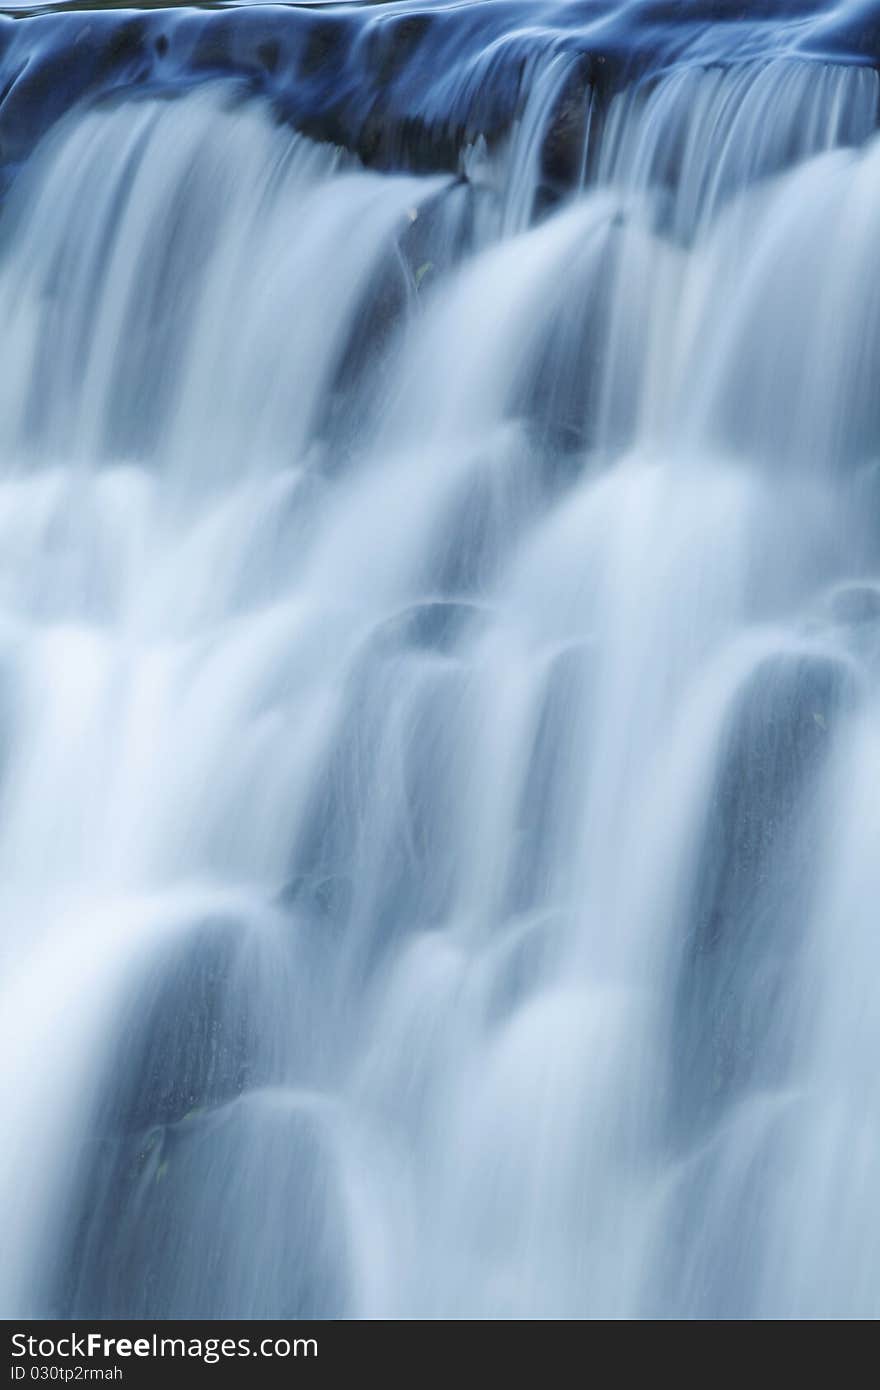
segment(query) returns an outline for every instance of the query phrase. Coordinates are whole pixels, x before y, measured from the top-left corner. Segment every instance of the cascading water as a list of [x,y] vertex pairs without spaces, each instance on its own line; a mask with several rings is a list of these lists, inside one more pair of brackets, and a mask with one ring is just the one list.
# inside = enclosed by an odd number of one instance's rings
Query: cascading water
[[377,172],[276,122],[269,104],[228,80],[75,105],[21,162],[0,216],[0,672],[2,676],[0,1087],[4,1245],[0,1305],[6,1317],[801,1317],[880,1314],[880,1110],[875,1102],[880,997],[875,980],[880,818],[880,544],[877,531],[880,333],[878,80],[872,69],[788,58],[675,66],[622,88],[585,120],[578,187],[543,205],[540,141],[573,59],[555,51],[528,71],[529,96],[507,143],[466,148],[459,176]]

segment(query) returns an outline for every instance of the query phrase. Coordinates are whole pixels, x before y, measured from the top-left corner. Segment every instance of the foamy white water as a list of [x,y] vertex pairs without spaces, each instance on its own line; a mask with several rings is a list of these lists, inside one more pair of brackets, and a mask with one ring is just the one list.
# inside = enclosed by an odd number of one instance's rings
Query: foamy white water
[[567,63],[545,64],[509,149],[467,153],[468,181],[372,173],[275,125],[262,105],[223,88],[72,112],[44,140],[17,180],[0,216],[0,668],[2,679],[0,1086],[4,1236],[0,1305],[6,1317],[646,1317],[873,1316],[880,1312],[880,1125],[873,1102],[880,996],[874,981],[879,766],[880,556],[876,531],[880,188],[874,73],[793,62],[680,72],[614,99],[581,189],[536,219],[537,145]]

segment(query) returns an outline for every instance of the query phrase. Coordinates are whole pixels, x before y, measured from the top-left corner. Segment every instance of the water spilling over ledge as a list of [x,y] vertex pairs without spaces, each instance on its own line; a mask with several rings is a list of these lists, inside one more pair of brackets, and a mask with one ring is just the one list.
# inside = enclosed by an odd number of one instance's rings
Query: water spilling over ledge
[[344,146],[370,166],[456,171],[464,148],[481,137],[493,145],[508,135],[545,68],[556,67],[556,91],[546,94],[545,153],[550,180],[570,184],[577,176],[586,115],[600,116],[611,95],[640,77],[650,80],[670,68],[791,58],[869,66],[880,62],[880,8],[873,1],[830,7],[818,0],[774,0],[771,5],[712,0],[486,0],[420,7],[403,2],[372,5],[255,5],[135,9],[78,4],[0,10],[0,160],[14,164],[64,111],[80,98],[180,91],[219,76],[237,78],[243,89],[266,96],[275,118],[312,137]]
[[880,620],[880,160],[877,14],[871,5],[537,4],[56,10],[7,16],[0,26],[0,322],[0,911],[1,1311],[8,1317],[870,1317],[880,1313],[877,943]]

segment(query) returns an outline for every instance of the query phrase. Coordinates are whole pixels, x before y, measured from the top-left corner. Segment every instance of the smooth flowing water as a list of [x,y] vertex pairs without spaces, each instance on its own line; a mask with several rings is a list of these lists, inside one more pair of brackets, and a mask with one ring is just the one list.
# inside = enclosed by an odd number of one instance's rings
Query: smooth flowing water
[[467,150],[461,178],[377,173],[294,134],[232,84],[76,108],[46,135],[15,180],[0,216],[0,747],[2,1312],[70,1317],[799,1317],[880,1314],[880,944],[880,702],[880,153],[877,76],[869,69],[787,61],[676,69],[613,97],[572,196],[540,212],[538,142],[568,64],[558,53],[533,71],[530,99],[506,148]]

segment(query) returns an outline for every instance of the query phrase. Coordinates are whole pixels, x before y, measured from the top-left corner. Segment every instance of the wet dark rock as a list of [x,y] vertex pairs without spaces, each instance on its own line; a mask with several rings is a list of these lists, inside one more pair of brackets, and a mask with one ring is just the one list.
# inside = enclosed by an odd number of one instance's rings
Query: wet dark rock
[[446,600],[435,600],[413,605],[383,625],[383,632],[391,643],[442,653],[447,653],[453,650],[463,633],[479,616],[481,610],[477,604]]
[[522,921],[515,920],[506,927],[505,938],[497,944],[497,957],[487,999],[487,1016],[494,1024],[507,1019],[550,984],[563,956],[567,932],[571,930],[571,924],[562,912]]
[[459,667],[435,664],[430,670],[419,668],[400,703],[397,719],[397,765],[390,778],[386,768],[381,823],[370,828],[370,851],[364,856],[364,873],[358,879],[366,883],[368,908],[365,920],[381,923],[389,941],[401,931],[441,925],[448,915],[461,866],[459,807],[461,780],[465,773],[464,756],[468,696],[466,675]]
[[430,13],[380,18],[367,29],[365,51],[366,64],[380,85],[384,85],[400,74],[431,27],[432,17]]
[[599,391],[603,377],[604,346],[609,338],[603,327],[609,319],[618,266],[619,239],[616,233],[608,237],[603,257],[603,275],[579,276],[577,262],[573,263],[566,291],[555,306],[551,304],[532,360],[523,376],[521,409],[531,423],[532,435],[552,463],[556,453],[582,452],[591,445],[597,425]]
[[709,1119],[750,1081],[778,1084],[785,1075],[798,961],[803,944],[813,873],[821,848],[819,819],[816,810],[820,782],[840,721],[855,700],[854,680],[845,664],[827,656],[781,655],[763,662],[742,692],[730,719],[699,860],[692,911],[694,923],[681,966],[674,1025],[675,1088],[683,1111],[702,1122]]
[[402,931],[439,924],[447,914],[457,871],[458,795],[470,695],[466,670],[453,662],[425,661],[424,649],[407,640],[404,631],[377,629],[351,676],[336,730],[329,741],[325,766],[317,778],[315,793],[292,857],[293,879],[315,882],[340,876],[358,885],[348,919],[350,949],[362,969],[373,968]]
[[85,1152],[63,1251],[56,1265],[51,1310],[60,1318],[266,1318],[341,1317],[350,1311],[344,1197],[327,1123],[285,1091],[253,1092],[221,1108],[119,1138],[97,1140]]
[[477,460],[451,503],[442,527],[438,528],[434,546],[426,550],[424,561],[423,589],[453,596],[481,595],[489,590],[504,557],[512,551],[527,519],[532,519],[538,502],[537,459],[527,456],[524,445],[520,457]]
[[271,38],[257,44],[256,53],[261,64],[270,75],[274,75],[278,72],[281,56],[281,45],[277,39]]
[[285,974],[262,936],[239,923],[219,921],[188,930],[162,950],[129,991],[109,1054],[113,1059],[113,1084],[101,1104],[97,1124],[102,1131],[133,1130],[175,1123],[187,1114],[228,1101],[249,1087],[280,1073],[284,1049],[265,1030],[266,991],[277,998]]
[[[343,1315],[347,1305],[344,1215],[330,1133],[322,1116],[300,1101],[301,1089],[287,1089],[314,1036],[315,1018],[307,1010],[324,1007],[296,985],[290,926],[280,918],[277,924],[216,920],[183,929],[139,964],[104,1050],[108,1070],[80,1152],[69,1156],[68,1218],[47,1297],[48,1310],[62,1317],[286,1317]],[[313,883],[308,902],[330,913],[335,887]],[[294,1048],[288,1033],[299,1025]]]
[[299,71],[302,76],[309,77],[330,67],[340,68],[345,56],[345,39],[347,31],[344,25],[333,19],[319,19],[311,24],[307,29],[304,41],[300,48]]
[[560,205],[566,194],[558,188],[553,187],[546,183],[540,183],[536,189],[532,212],[532,216],[535,222],[539,222],[554,212]]
[[852,585],[838,590],[831,596],[829,607],[833,620],[841,624],[854,625],[877,622],[880,618],[880,588],[870,585]]
[[[0,17],[0,171],[6,180],[44,132],[76,102],[133,90],[183,91],[197,82],[222,76],[243,80],[250,90],[269,99],[278,117],[312,138],[339,144],[375,167],[457,172],[464,147],[483,137],[491,149],[504,139],[522,108],[525,83],[536,59],[564,48],[574,55],[572,72],[559,95],[545,137],[542,156],[545,201],[577,181],[583,163],[587,111],[594,132],[613,93],[635,77],[688,56],[690,42],[700,43],[700,62],[727,61],[738,46],[753,56],[792,51],[792,28],[757,4],[733,6],[708,35],[705,21],[719,17],[710,0],[687,6],[565,4],[541,12],[540,25],[523,25],[529,8],[512,0],[477,0],[468,6],[440,5],[419,11],[404,3],[335,10],[261,4],[228,9],[146,8],[136,13],[107,6],[81,11],[51,8],[16,18]],[[877,64],[880,24],[872,5],[855,27],[803,0],[790,7],[803,57]]]
[[195,70],[201,69],[219,72],[230,69],[232,65],[232,55],[231,36],[229,32],[216,26],[201,34],[189,59],[190,66]]
[[576,643],[555,655],[548,665],[519,805],[514,862],[508,891],[511,911],[520,912],[553,906],[574,886],[559,881],[560,866],[572,863],[572,851],[579,831],[577,808],[582,805],[587,773],[590,718],[595,679],[596,651],[589,643]]
[[766,1292],[761,1284],[774,1212],[774,1195],[791,1177],[791,1153],[785,1122],[788,1117],[783,1106],[774,1111],[772,1098],[752,1111],[752,1146],[744,1144],[734,1160],[721,1132],[716,1142],[709,1142],[679,1167],[678,1180],[665,1210],[663,1236],[654,1243],[654,1268],[647,1285],[656,1291],[649,1315],[663,1319],[700,1319],[749,1320],[767,1316]]
[[133,18],[125,21],[111,31],[103,50],[101,65],[103,69],[110,71],[118,70],[120,66],[147,62],[147,26],[142,18]]
[[326,755],[315,779],[315,785],[292,853],[291,879],[294,883],[301,879],[320,880],[340,874],[352,874],[364,796],[362,788],[369,787],[376,777],[379,755],[380,723],[378,705],[382,699],[377,672],[358,670],[349,680],[337,726],[327,741]]
[[343,923],[349,916],[353,904],[354,886],[348,875],[323,873],[297,875],[287,884],[281,896],[281,902],[284,907],[305,915],[312,920],[322,923],[330,922],[336,924]]
[[331,393],[342,396],[347,402],[357,427],[363,417],[356,401],[349,400],[351,393],[365,375],[372,373],[379,362],[384,365],[391,341],[403,322],[414,297],[415,286],[398,244],[393,243],[374,267],[366,290],[356,310],[348,332],[344,348],[335,369]]
[[587,153],[586,145],[593,94],[592,87],[594,65],[589,57],[584,57],[573,69],[563,85],[548,123],[541,150],[541,166],[542,174],[550,188],[570,188],[580,181],[585,165]]
[[422,200],[414,210],[416,215],[409,218],[399,238],[400,251],[409,272],[411,282],[416,291],[422,291],[427,283],[425,275],[439,276],[459,263],[473,244],[478,203],[482,192],[473,188],[464,176],[460,176],[432,195]]

